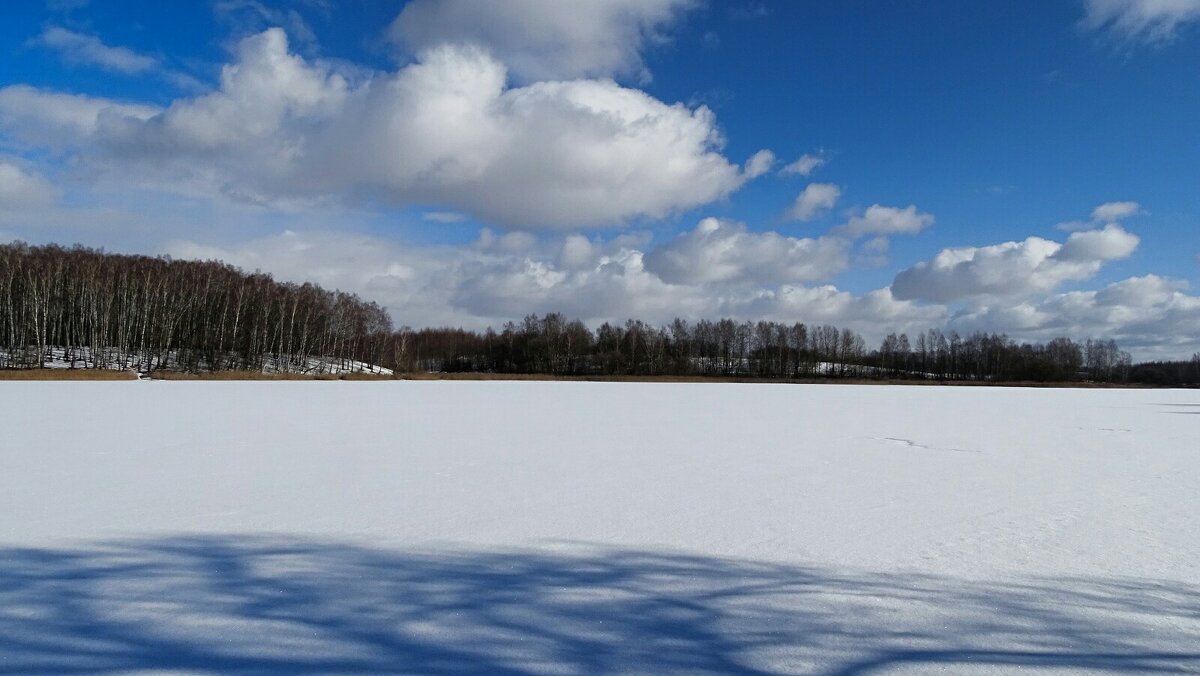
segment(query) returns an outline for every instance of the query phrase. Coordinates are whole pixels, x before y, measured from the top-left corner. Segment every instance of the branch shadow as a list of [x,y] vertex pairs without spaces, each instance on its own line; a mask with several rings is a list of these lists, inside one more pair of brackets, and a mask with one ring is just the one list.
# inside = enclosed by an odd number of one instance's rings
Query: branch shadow
[[455,549],[416,552],[286,537],[202,536],[105,543],[69,550],[0,548],[0,673],[97,673],[140,670],[210,670],[246,673],[704,673],[743,674],[795,673],[864,674],[899,668],[943,669],[964,666],[1175,672],[1200,671],[1200,586],[1170,581],[1074,578],[979,582],[937,576],[849,573],[799,566],[567,544],[534,550],[486,551]]

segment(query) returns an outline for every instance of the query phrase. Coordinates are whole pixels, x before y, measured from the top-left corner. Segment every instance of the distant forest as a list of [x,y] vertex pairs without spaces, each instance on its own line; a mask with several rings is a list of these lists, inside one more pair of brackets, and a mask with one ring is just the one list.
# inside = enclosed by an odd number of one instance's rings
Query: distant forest
[[552,313],[543,316],[529,315],[521,323],[507,322],[499,333],[490,328],[483,332],[441,328],[399,332],[398,369],[409,371],[515,373],[569,375],[690,375],[794,380],[820,378],[1002,382],[1087,382],[1200,385],[1200,354],[1187,361],[1132,364],[1130,356],[1111,340],[1088,340],[1082,343],[1059,337],[1044,344],[1019,343],[1001,334],[974,333],[966,337],[933,329],[913,336],[889,334],[876,349],[869,349],[859,333],[829,325],[786,324],[767,321],[743,322],[727,319],[690,322],[678,318],[665,328],[630,319],[623,325],[603,324],[593,332],[583,322]]
[[0,366],[42,367],[53,348],[65,348],[64,361],[85,368],[129,368],[144,372],[165,368],[192,371],[243,370],[304,371],[318,365],[355,361],[377,363],[384,361],[393,336],[392,323],[385,309],[346,293],[326,291],[312,284],[282,284],[263,273],[248,274],[223,263],[111,254],[81,247],[31,247],[19,244],[0,245]]
[[386,310],[352,294],[326,290],[312,284],[279,283],[266,273],[249,274],[224,263],[112,254],[82,247],[32,246],[16,243],[0,246],[0,368],[37,368],[56,352],[73,367],[200,371],[236,370],[302,372],[375,365],[401,372],[474,372],[584,376],[628,375],[737,377],[771,379],[839,378],[1003,382],[1124,382],[1163,385],[1200,385],[1200,353],[1188,361],[1136,363],[1113,340],[1097,339],[1079,342],[1063,337],[1042,344],[1020,343],[1003,335],[980,333],[963,336],[934,329],[913,335],[889,334],[877,348],[869,348],[860,334],[848,329],[801,323],[675,320],[665,327],[631,319],[620,325],[605,323],[595,329],[554,312],[480,332],[453,328],[395,329]]

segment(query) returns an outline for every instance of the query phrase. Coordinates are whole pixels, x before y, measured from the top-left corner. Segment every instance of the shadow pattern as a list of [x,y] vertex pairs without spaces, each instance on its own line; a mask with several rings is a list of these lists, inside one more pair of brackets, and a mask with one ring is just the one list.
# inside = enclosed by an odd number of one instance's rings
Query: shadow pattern
[[1194,673],[1200,671],[1200,586],[1170,581],[1069,578],[985,583],[933,576],[856,573],[649,551],[614,550],[569,543],[528,551],[397,551],[335,542],[279,537],[203,536],[106,543],[73,550],[0,549],[0,674],[125,672],[136,670],[234,671],[244,673],[592,674],[596,673],[859,674],[894,670],[1029,669]]

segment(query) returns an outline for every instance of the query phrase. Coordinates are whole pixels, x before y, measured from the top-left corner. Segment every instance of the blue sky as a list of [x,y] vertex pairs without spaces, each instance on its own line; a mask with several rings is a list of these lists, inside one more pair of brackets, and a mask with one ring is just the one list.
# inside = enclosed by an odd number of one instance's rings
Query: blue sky
[[387,305],[399,323],[483,326],[555,309],[596,322],[609,319],[733,316],[850,325],[874,339],[891,330],[1001,331],[1022,339],[1114,337],[1139,357],[1186,356],[1200,349],[1200,123],[1200,1],[1100,0],[1001,3],[923,2],[717,2],[650,0],[565,4],[547,0],[368,2],[222,0],[192,3],[53,0],[6,6],[0,39],[0,239],[86,244],[116,250],[210,258],[354,291]]

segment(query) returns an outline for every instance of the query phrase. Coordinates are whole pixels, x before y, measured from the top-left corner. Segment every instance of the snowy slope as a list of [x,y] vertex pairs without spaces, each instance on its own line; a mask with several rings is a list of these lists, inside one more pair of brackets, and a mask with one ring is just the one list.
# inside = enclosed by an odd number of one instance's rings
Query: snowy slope
[[0,383],[0,672],[156,668],[188,670],[214,666],[243,671],[369,671],[527,673],[783,673],[947,672],[1200,669],[1200,393],[1183,391],[547,382]]

